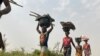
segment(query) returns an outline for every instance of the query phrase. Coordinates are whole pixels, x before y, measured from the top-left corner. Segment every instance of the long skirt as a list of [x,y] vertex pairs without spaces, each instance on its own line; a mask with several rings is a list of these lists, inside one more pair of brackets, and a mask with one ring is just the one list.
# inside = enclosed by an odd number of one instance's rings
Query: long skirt
[[67,47],[64,47],[64,56],[71,56],[71,46]]

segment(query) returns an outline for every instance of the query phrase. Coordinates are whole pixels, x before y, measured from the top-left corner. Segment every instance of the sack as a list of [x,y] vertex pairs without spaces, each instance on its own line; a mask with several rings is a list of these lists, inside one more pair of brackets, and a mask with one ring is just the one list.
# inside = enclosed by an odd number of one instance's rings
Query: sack
[[70,38],[66,38],[66,37],[63,39],[63,43],[64,47],[70,46],[71,40]]
[[49,27],[51,23],[50,20],[50,19],[43,17],[45,18],[40,19],[39,24],[42,28],[44,26]]
[[48,15],[44,15],[42,16],[37,18],[36,21],[38,21],[38,22],[41,27],[46,26],[47,28],[51,25],[50,24],[55,20],[53,19],[47,14]]

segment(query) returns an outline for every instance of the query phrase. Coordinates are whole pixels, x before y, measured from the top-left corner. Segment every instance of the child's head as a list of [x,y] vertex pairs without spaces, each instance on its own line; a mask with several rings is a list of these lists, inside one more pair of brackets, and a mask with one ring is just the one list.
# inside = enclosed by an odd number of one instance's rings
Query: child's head
[[86,43],[87,43],[89,39],[87,39],[83,41],[85,42]]
[[47,30],[46,26],[43,26],[42,28],[42,32],[45,33]]
[[76,38],[75,39],[76,43],[79,44],[81,43],[81,39],[82,38],[78,37]]

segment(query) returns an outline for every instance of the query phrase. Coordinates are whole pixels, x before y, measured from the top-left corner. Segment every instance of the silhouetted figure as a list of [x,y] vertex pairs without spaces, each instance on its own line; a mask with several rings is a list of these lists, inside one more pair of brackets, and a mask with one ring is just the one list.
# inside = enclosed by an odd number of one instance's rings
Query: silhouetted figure
[[47,28],[44,26],[41,27],[41,32],[39,29],[39,23],[37,26],[37,30],[40,35],[40,41],[41,51],[40,56],[44,56],[48,54],[46,53],[48,50],[48,41],[50,32],[53,30],[53,24],[50,24],[51,27],[48,31]]
[[0,31],[0,48],[3,50],[1,51],[5,51],[5,47],[4,42],[2,38],[2,33]]
[[63,39],[63,43],[60,51],[61,53],[63,47],[64,51],[64,53],[63,51],[64,56],[71,56],[71,51],[72,47],[71,49],[71,43],[74,47],[75,49],[75,45],[72,38],[68,35],[70,34],[70,29],[76,30],[75,29],[75,27],[73,23],[71,22],[61,22],[61,25],[64,27],[62,28],[65,33],[65,37]]
[[76,44],[77,42],[76,51],[76,56],[82,56],[82,52],[83,50],[81,45],[80,44],[82,40],[81,41],[81,37],[77,37],[76,39],[75,37]]
[[[52,22],[56,21],[52,18],[51,18],[49,14],[40,15],[36,13],[31,11],[30,17],[31,16],[32,16],[36,17],[36,21],[38,21],[37,30],[37,31],[40,35],[40,41],[41,51],[40,56],[44,56],[48,54],[46,53],[48,49],[48,41],[50,32],[53,30],[53,26]],[[47,29],[47,28],[51,27],[50,26],[52,27],[48,30]],[[41,27],[41,30],[39,30],[39,27]]]
[[10,0],[0,0],[0,7],[3,2],[4,4],[6,8],[5,8],[2,10],[0,10],[0,19],[1,17],[1,16],[7,14],[11,11],[11,7],[9,1]]
[[18,4],[18,3],[13,0],[10,0],[9,2],[18,6],[23,7],[23,6]]

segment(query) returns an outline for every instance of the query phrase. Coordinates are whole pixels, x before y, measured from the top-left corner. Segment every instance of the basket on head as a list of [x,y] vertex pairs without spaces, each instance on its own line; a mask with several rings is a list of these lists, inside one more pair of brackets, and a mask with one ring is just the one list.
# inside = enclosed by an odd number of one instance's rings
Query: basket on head
[[60,22],[63,28],[70,30],[70,29],[75,30],[76,29],[74,24],[71,22]]
[[83,41],[88,40],[90,39],[85,35],[81,35],[81,38]]

